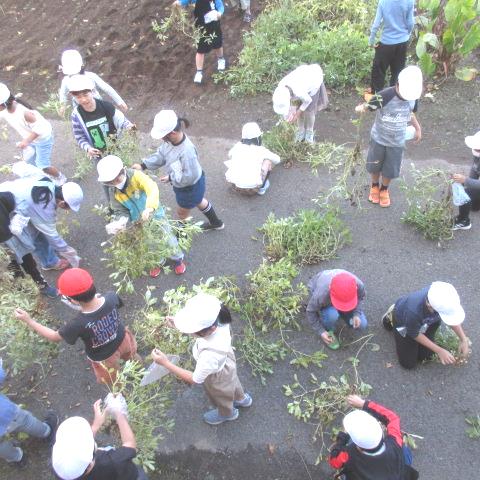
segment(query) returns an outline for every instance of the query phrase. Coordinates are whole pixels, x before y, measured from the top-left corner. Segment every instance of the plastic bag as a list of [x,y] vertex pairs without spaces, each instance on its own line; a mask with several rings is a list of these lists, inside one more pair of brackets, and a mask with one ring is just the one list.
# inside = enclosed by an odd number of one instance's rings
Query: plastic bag
[[112,235],[114,235],[121,231],[125,229],[128,222],[128,217],[121,217],[117,220],[111,222],[105,226],[107,234]]
[[455,182],[452,184],[453,204],[456,206],[461,206],[467,203],[471,200],[469,196],[466,192],[464,186],[459,183]]

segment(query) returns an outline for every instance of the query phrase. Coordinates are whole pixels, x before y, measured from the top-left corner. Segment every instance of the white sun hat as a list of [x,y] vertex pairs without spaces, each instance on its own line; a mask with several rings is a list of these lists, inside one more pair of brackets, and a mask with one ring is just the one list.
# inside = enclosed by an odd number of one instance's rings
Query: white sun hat
[[98,181],[101,182],[109,182],[115,179],[120,173],[124,167],[123,161],[119,157],[115,155],[108,155],[103,158],[97,163]]
[[398,77],[398,87],[400,96],[404,99],[408,101],[413,101],[419,99],[422,93],[423,87],[423,77],[421,69],[417,66],[408,66],[401,71]]
[[52,465],[55,472],[62,480],[73,480],[81,477],[93,459],[95,446],[94,436],[90,425],[86,419],[77,416],[68,418],[60,424],[56,433],[56,440],[52,452]]
[[221,303],[219,299],[209,294],[200,293],[187,300],[184,308],[177,313],[174,318],[174,322],[177,329],[183,333],[195,333],[211,326],[215,323],[221,308]]
[[444,323],[449,326],[456,326],[462,324],[465,318],[465,311],[461,305],[459,296],[455,288],[449,283],[439,281],[435,281],[431,285],[428,291],[427,298],[429,303],[433,309],[437,312]]
[[360,448],[369,450],[378,447],[383,437],[383,431],[379,422],[370,414],[362,410],[355,410],[344,416],[343,425],[345,430],[350,436],[352,441]]
[[470,148],[473,150],[480,150],[480,131],[478,131],[478,132],[471,136],[467,136],[465,139],[465,144]]
[[273,106],[274,112],[280,115],[287,116],[289,112],[290,108],[290,104],[291,96],[289,89],[285,86],[278,86],[275,90],[272,97]]
[[82,188],[77,183],[73,182],[67,182],[61,187],[64,200],[67,203],[71,210],[75,212],[79,211],[82,202],[84,197]]
[[66,50],[62,53],[61,62],[62,70],[65,75],[72,75],[80,73],[81,69],[83,65],[83,60],[80,53],[76,50]]
[[8,88],[4,83],[0,83],[0,104],[2,104],[6,103],[9,98],[10,98],[11,94],[10,90]]
[[81,74],[76,74],[68,78],[67,83],[67,87],[70,92],[79,92],[89,90],[93,90],[95,87],[94,82],[90,78],[85,75]]
[[252,139],[260,137],[262,134],[262,132],[259,126],[256,122],[249,122],[245,124],[244,124],[242,128],[242,139]]
[[151,136],[153,139],[160,140],[168,134],[172,132],[176,127],[178,122],[178,118],[176,114],[173,110],[162,110],[154,116],[154,122],[153,127],[151,130]]

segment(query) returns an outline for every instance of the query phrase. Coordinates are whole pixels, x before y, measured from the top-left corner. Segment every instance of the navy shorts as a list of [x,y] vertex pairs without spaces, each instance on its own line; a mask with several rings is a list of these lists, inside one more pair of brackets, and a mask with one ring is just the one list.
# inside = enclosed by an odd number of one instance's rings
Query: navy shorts
[[191,209],[199,205],[204,197],[206,187],[205,184],[205,174],[202,172],[200,179],[194,184],[190,186],[180,188],[176,187],[173,187],[174,193],[175,191],[176,201],[179,206],[186,209]]

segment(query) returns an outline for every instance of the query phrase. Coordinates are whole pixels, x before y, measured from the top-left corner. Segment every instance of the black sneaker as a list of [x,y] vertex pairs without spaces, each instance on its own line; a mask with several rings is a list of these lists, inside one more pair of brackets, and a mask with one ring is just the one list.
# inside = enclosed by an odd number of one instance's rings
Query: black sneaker
[[455,231],[456,230],[470,230],[472,225],[470,219],[461,219],[457,217],[455,219],[454,226],[451,228]]
[[382,322],[384,327],[387,331],[393,331],[394,326],[393,325],[391,317],[392,316],[386,315],[382,318]]
[[48,443],[48,444],[51,448],[55,442],[55,438],[57,429],[59,424],[59,420],[58,416],[54,411],[50,410],[48,410],[45,417],[44,422],[49,426],[51,430],[49,435],[43,439]]
[[225,223],[221,222],[217,224],[211,224],[210,222],[206,221],[200,225],[200,228],[204,231],[216,230],[220,230],[224,229],[224,224]]

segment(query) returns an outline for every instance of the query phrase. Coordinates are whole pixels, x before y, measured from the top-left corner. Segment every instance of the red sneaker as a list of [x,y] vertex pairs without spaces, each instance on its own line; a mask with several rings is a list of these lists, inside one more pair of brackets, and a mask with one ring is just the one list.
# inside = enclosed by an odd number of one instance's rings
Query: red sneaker
[[162,267],[161,266],[157,266],[159,267],[156,267],[151,270],[150,269],[149,275],[150,277],[155,278],[159,276],[162,271]]
[[176,275],[180,275],[184,274],[186,270],[186,266],[182,259],[182,261],[179,264],[175,265],[174,270]]

